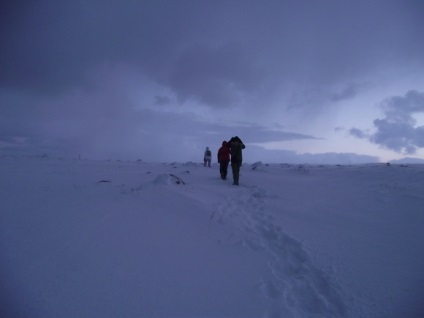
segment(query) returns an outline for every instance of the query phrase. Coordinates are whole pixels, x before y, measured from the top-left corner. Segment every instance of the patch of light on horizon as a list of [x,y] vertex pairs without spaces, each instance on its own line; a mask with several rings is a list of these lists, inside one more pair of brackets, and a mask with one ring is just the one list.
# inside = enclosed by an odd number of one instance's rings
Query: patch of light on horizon
[[[383,148],[367,141],[354,138],[340,138],[340,140],[320,140],[322,141],[314,140],[299,140],[275,142],[255,143],[250,143],[248,144],[264,148],[265,150],[286,151],[291,151],[297,154],[303,154],[307,153],[311,154],[334,153],[354,153],[360,155],[366,155],[379,158],[380,162],[386,162],[399,159],[406,157],[404,154],[398,153],[388,149]],[[416,154],[408,157],[420,158],[424,160],[424,150],[421,152],[417,152]]]

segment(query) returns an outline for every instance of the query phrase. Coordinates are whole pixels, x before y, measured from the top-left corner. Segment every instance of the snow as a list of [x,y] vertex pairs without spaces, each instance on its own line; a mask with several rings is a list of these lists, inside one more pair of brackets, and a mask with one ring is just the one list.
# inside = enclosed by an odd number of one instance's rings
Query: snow
[[424,165],[385,165],[381,164],[334,166],[245,163],[241,169],[240,186],[232,186],[231,171],[227,181],[219,179],[219,166],[203,167],[203,163],[159,163],[95,161],[31,157],[2,156],[0,160],[0,293],[1,317],[309,317],[424,317]]

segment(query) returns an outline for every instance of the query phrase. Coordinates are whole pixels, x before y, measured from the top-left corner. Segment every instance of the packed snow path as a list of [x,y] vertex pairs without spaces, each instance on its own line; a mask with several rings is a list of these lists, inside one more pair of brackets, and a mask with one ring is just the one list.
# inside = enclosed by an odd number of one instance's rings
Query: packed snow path
[[334,283],[330,276],[319,269],[313,264],[301,243],[284,233],[281,227],[275,224],[273,216],[267,212],[267,201],[276,198],[273,194],[258,186],[248,187],[243,187],[239,189],[234,189],[225,202],[220,205],[213,216],[217,224],[230,225],[220,241],[227,243],[239,244],[250,248],[254,251],[261,252],[266,260],[269,268],[269,273],[263,277],[260,288],[267,316],[274,317],[295,317],[299,316],[306,317],[322,316],[331,317],[346,317],[347,313],[346,305],[339,294],[340,290]]

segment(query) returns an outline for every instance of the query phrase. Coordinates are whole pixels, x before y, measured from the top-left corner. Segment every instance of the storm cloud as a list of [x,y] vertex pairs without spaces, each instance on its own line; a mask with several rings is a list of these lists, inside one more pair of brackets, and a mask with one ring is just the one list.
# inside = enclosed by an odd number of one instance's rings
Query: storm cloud
[[[26,149],[30,152],[84,153],[100,157],[147,157],[157,160],[167,160],[171,157],[191,159],[205,146],[239,134],[248,143],[331,140],[322,129],[314,128],[317,122],[326,118],[329,132],[344,124],[329,121],[336,116],[334,106],[353,100],[378,87],[380,72],[389,72],[390,77],[412,69],[418,73],[423,69],[424,44],[422,40],[424,5],[422,1],[366,1],[344,2],[332,0],[316,1],[218,1],[212,2],[188,0],[175,1],[97,0],[60,2],[49,0],[33,1],[11,1],[0,4],[0,41],[0,149]],[[411,153],[420,146],[418,135],[422,133],[417,127],[405,134],[412,123],[383,119],[373,122],[379,131],[370,140],[394,150]],[[403,131],[410,143],[391,140],[392,131]]]

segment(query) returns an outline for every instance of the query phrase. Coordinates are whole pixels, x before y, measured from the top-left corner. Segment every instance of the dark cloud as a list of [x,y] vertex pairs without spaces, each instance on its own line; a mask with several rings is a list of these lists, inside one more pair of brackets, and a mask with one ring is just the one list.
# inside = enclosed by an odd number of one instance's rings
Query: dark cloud
[[349,130],[349,134],[358,138],[363,139],[367,137],[367,134],[361,130],[356,128],[353,128]]
[[166,96],[162,96],[156,95],[154,99],[154,104],[157,105],[161,106],[163,105],[167,105],[171,104],[171,100],[170,98]]
[[141,108],[127,97],[125,89],[109,89],[118,86],[119,79],[116,75],[116,80],[103,83],[99,89],[87,91],[74,91],[65,96],[46,99],[39,96],[29,98],[10,94],[0,102],[10,107],[0,108],[0,146],[3,151],[23,152],[29,154],[61,154],[75,157],[79,155],[92,158],[142,159],[151,161],[168,160],[194,160],[205,146],[218,147],[223,140],[228,140],[233,136],[238,135],[248,143],[263,143],[273,141],[280,141],[314,139],[314,136],[271,129],[258,125],[246,124],[235,122],[230,125],[207,121],[189,112],[166,110],[162,107],[150,108]]
[[396,96],[389,98],[382,102],[385,117],[381,119],[375,119],[373,123],[376,130],[373,134],[369,135],[362,131],[355,128],[350,130],[351,134],[359,138],[366,138],[377,144],[400,153],[409,154],[413,154],[420,148],[424,148],[424,126],[417,126],[417,122],[414,118],[414,114],[424,113],[424,93],[416,91],[409,91],[403,96]]
[[365,84],[355,83],[350,83],[348,84],[347,84],[341,89],[337,92],[330,95],[330,100],[335,102],[353,98],[366,86]]
[[271,129],[257,125],[247,125],[237,124],[230,127],[221,127],[220,130],[224,129],[230,132],[234,136],[238,135],[251,143],[263,143],[270,142],[289,141],[315,139],[321,139],[310,135],[290,132],[279,130]]
[[161,63],[167,64],[165,57],[172,54],[185,31],[185,26],[190,20],[189,13],[184,15],[187,20],[182,20],[181,6],[161,1],[126,1],[119,3],[115,1],[74,1],[63,3],[45,0],[34,2],[19,2],[3,15],[13,15],[15,19],[8,19],[9,25],[3,28],[1,33],[2,47],[0,58],[2,71],[0,77],[0,84],[11,87],[19,87],[49,93],[74,86],[85,85],[83,81],[88,71],[102,63],[126,63],[139,67],[140,71],[146,73],[154,69],[159,72]]
[[[346,100],[361,93],[363,80],[378,70],[414,64],[418,69],[423,66],[424,43],[421,39],[423,32],[423,3],[412,0],[398,1],[384,0],[351,2],[331,0],[320,3],[313,1],[221,1],[209,2],[192,0],[170,1],[162,0],[146,1],[82,0],[68,1],[41,0],[37,1],[3,1],[0,5],[0,104],[0,147],[38,151],[57,150],[101,156],[145,156],[153,159],[192,156],[207,143],[211,146],[236,134],[255,144],[273,141],[315,139],[321,137],[300,133],[271,129],[263,121],[257,125],[259,115],[266,113],[275,122],[291,117],[275,115],[304,109],[305,119],[312,120],[328,102]],[[375,136],[375,141],[383,144],[389,128],[402,129],[377,121],[381,134]],[[216,116],[213,122],[207,123],[192,114],[213,111]],[[233,122],[232,126],[225,126],[222,122]],[[421,134],[418,129],[409,133]],[[418,140],[411,144],[418,147]]]
[[195,98],[200,102],[208,105],[223,106],[229,106],[240,101],[239,96],[240,92],[248,92],[254,90],[257,82],[259,73],[255,70],[249,55],[248,50],[238,43],[228,43],[218,47],[197,46],[187,49],[181,54],[176,62],[175,68],[170,75],[168,83],[176,92],[180,101],[184,101],[190,98]]
[[417,21],[422,7],[414,1],[379,1],[350,3],[327,0],[326,5],[311,2],[271,1],[266,3],[229,1],[215,4],[184,0],[176,2],[162,1],[71,1],[66,3],[45,0],[34,2],[17,2],[2,13],[6,23],[1,30],[2,49],[0,55],[1,66],[0,85],[5,86],[31,89],[43,92],[52,92],[72,86],[83,85],[86,74],[100,63],[127,63],[145,75],[170,86],[181,99],[194,97],[205,103],[221,105],[234,102],[238,93],[268,93],[280,89],[282,84],[296,82],[304,84],[320,81],[330,82],[353,76],[406,53],[411,60],[424,55],[424,45],[416,37],[423,32],[422,24]]

